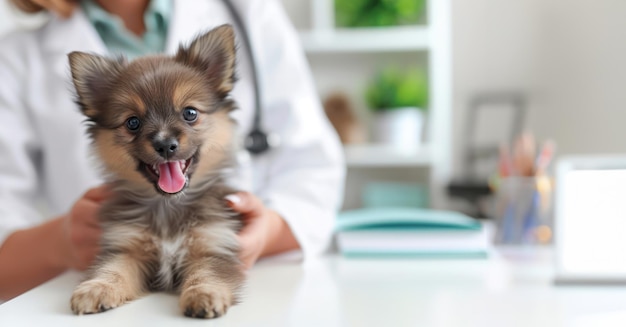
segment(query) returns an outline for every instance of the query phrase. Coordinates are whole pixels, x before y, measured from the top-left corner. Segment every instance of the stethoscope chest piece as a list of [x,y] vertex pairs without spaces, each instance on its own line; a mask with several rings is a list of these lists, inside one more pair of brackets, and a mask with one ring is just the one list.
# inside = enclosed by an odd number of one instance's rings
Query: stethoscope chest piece
[[244,147],[250,154],[254,155],[258,155],[266,152],[272,148],[280,145],[280,139],[276,133],[268,134],[257,128],[253,128],[253,130],[245,137],[244,142]]
[[255,128],[248,134],[244,141],[244,146],[248,152],[254,155],[257,155],[267,151],[270,147],[267,134],[260,130]]

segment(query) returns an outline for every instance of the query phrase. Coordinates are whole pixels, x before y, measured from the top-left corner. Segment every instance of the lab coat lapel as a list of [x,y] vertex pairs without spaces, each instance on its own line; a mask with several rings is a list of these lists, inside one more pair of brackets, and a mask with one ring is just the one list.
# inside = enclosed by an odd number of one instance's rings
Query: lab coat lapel
[[57,74],[62,77],[67,77],[69,70],[67,55],[73,51],[80,51],[101,54],[105,56],[108,52],[103,42],[95,30],[82,11],[77,10],[71,18],[64,20],[55,17],[50,20],[47,27],[42,30],[42,47],[44,56]]

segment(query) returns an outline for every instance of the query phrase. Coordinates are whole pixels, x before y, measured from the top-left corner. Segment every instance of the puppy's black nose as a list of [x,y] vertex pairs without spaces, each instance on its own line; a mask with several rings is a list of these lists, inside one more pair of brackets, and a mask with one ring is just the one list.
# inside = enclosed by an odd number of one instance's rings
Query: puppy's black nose
[[173,156],[176,152],[179,145],[178,141],[173,137],[168,138],[160,139],[155,139],[152,143],[154,148],[159,155],[166,159],[168,159]]

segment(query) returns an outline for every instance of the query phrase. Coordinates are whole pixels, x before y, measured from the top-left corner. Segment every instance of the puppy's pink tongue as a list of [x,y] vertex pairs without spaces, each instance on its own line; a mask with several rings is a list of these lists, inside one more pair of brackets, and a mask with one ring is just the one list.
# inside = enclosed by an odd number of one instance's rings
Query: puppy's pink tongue
[[167,193],[178,193],[184,188],[186,181],[185,177],[182,170],[182,166],[181,162],[175,161],[177,162],[170,162],[159,164],[159,178],[158,182],[159,188],[163,191]]

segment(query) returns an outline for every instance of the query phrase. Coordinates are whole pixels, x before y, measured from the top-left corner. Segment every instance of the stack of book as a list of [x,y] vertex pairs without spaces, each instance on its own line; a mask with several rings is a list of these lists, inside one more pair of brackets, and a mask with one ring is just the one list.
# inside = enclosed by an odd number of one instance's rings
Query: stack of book
[[339,215],[337,226],[337,241],[340,252],[346,256],[382,256],[386,257],[401,256],[426,257],[487,257],[490,242],[488,228],[478,221],[472,218],[456,212],[413,208],[368,208],[359,210],[345,211]]

